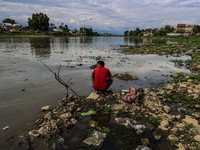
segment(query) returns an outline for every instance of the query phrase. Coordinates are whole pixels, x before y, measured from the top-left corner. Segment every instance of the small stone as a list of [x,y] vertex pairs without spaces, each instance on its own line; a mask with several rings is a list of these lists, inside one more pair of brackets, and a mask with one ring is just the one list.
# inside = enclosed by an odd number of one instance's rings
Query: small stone
[[75,111],[80,112],[81,110],[81,108],[77,108],[77,110]]
[[191,116],[196,117],[194,118],[199,119],[199,115],[196,113],[192,113]]
[[41,111],[48,111],[52,110],[52,107],[50,106],[43,106],[42,108],[41,106]]
[[38,131],[39,134],[41,135],[45,135],[49,133],[49,127],[47,126],[42,126]]
[[97,56],[96,59],[97,61],[101,60],[101,56]]
[[178,141],[178,138],[172,135],[169,135],[168,138],[169,141]]
[[25,88],[20,89],[23,91],[25,91]]
[[166,133],[170,130],[168,128],[169,124],[168,120],[164,120],[162,121],[161,122],[158,128],[158,129]]
[[27,81],[29,79],[25,78],[24,77],[23,81]]
[[182,143],[180,143],[176,146],[178,146],[178,150],[185,150],[185,148]]
[[37,130],[34,129],[34,130],[28,132],[28,134],[30,138],[31,142],[33,141],[40,136],[40,135]]
[[148,139],[147,138],[143,138],[141,141],[144,146],[146,146],[150,144]]
[[196,135],[194,138],[195,141],[200,142],[200,135]]
[[74,96],[73,94],[69,94],[67,99],[70,100],[75,97]]
[[62,98],[62,101],[65,101],[66,99],[67,98]]
[[154,130],[153,135],[155,140],[160,140],[161,139],[161,135],[159,134],[155,131]]
[[181,83],[180,86],[182,88],[186,88],[187,86],[187,84]]
[[58,129],[57,125],[57,121],[55,120],[51,120],[50,122],[52,129]]
[[165,74],[163,74],[161,75],[167,77],[169,75]]
[[70,120],[73,125],[75,125],[77,122],[78,121],[73,118],[70,119],[72,120]]
[[171,112],[170,111],[170,107],[168,106],[163,106],[163,110],[167,113]]
[[45,121],[46,120],[47,122],[47,120],[51,120],[51,114],[53,113],[49,112],[44,116]]
[[168,90],[173,90],[173,86],[169,84],[168,84],[166,88]]
[[71,117],[72,117],[72,114],[70,113],[65,113],[61,115],[60,116],[61,119],[66,120]]
[[179,120],[181,119],[181,115],[180,114],[176,116],[176,119]]
[[195,107],[195,108],[199,109],[200,108],[200,104],[196,104]]
[[79,63],[75,65],[79,66],[82,66],[84,64]]

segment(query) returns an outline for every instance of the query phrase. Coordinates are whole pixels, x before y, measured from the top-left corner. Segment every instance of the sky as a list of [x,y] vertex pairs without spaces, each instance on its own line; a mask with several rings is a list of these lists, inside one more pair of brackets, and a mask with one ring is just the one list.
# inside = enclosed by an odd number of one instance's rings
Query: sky
[[61,25],[61,23],[67,24],[70,29],[80,29],[80,27],[89,27],[93,29],[98,32],[106,32],[119,34],[123,34],[127,30],[134,30],[138,27],[141,29],[154,28],[158,28],[163,27],[166,25],[176,26],[178,24],[200,24],[200,0],[0,0],[0,22],[6,18],[10,18],[16,20],[20,24],[27,25],[28,18],[31,18],[32,14],[41,12],[47,15],[50,19],[50,23],[53,23],[57,26]]

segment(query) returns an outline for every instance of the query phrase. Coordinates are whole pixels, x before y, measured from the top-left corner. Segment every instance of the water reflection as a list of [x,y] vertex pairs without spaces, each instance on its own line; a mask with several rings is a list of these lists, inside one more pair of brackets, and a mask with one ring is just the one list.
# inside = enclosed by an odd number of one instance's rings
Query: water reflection
[[82,44],[83,43],[92,44],[93,42],[93,38],[91,37],[80,37],[80,43]]
[[63,52],[68,50],[68,43],[70,42],[69,38],[51,38],[51,50],[57,53],[63,53]]
[[32,54],[35,54],[36,58],[42,58],[46,59],[50,57],[51,53],[50,38],[30,38],[30,45]]
[[124,43],[128,45],[132,44],[137,45],[142,45],[143,43],[143,39],[139,38],[126,38],[125,36],[124,41]]
[[144,38],[143,39],[143,44],[152,44],[152,39]]

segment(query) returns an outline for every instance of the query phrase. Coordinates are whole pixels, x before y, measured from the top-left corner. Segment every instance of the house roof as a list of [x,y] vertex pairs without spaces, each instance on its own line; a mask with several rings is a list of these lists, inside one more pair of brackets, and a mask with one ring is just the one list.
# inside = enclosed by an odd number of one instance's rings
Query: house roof
[[185,24],[178,24],[177,27],[185,27],[187,25]]

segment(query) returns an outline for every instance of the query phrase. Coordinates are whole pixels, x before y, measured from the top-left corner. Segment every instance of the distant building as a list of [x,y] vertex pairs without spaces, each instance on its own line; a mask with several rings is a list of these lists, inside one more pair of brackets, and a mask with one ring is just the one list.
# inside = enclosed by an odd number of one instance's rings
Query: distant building
[[10,23],[2,23],[2,28],[4,28],[4,29],[9,31],[9,30],[13,28],[12,24]]
[[74,35],[79,35],[79,31],[77,30],[71,30],[70,29],[69,34]]
[[144,33],[143,32],[143,36],[147,37],[148,36],[153,36],[152,31],[154,30],[152,29],[146,29]]
[[185,30],[186,24],[179,24],[178,23],[176,32],[185,32]]
[[190,33],[192,33],[195,26],[193,25],[186,25],[185,28],[185,32]]

